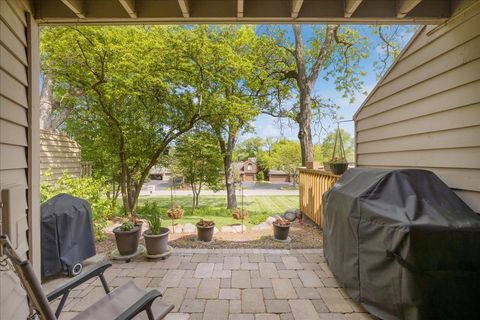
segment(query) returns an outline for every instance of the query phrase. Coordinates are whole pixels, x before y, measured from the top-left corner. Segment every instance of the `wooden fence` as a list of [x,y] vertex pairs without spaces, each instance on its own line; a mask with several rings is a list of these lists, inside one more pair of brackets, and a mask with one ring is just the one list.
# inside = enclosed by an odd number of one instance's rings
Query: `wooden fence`
[[299,181],[300,195],[299,199],[300,203],[299,206],[301,212],[321,227],[323,226],[323,215],[322,211],[323,207],[322,198],[323,194],[331,188],[340,177],[329,172],[318,170],[300,168],[299,173]]
[[[82,176],[82,168],[80,156],[81,149],[77,142],[71,139],[64,134],[41,130],[40,135],[40,159],[41,177],[42,181],[54,182],[66,171],[71,175],[77,177]],[[49,171],[49,175],[44,174]]]

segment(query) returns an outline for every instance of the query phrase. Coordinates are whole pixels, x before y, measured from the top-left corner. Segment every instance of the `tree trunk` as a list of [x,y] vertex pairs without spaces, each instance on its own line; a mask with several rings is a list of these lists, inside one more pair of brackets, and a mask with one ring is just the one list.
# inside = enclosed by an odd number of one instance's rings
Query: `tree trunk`
[[232,133],[229,133],[228,144],[220,137],[219,140],[221,151],[223,156],[224,168],[225,179],[227,195],[227,209],[233,209],[237,208],[237,204],[234,181],[234,174],[232,164],[232,157],[233,151],[235,144],[235,139]]
[[313,149],[313,144],[311,128],[312,115],[311,106],[312,100],[311,102],[310,92],[309,88],[301,88],[300,100],[300,109],[297,115],[296,120],[299,126],[298,138],[300,142],[301,150],[302,166],[306,166],[306,162],[311,162],[314,160]]
[[194,209],[198,208],[199,204],[199,197],[201,189],[201,187],[199,187],[198,192],[196,185],[192,183],[191,185],[192,191],[192,208]]
[[310,74],[308,74],[303,41],[300,25],[294,25],[295,45],[296,75],[295,79],[299,88],[300,102],[300,110],[296,117],[296,121],[299,126],[298,138],[301,146],[302,166],[305,166],[307,162],[311,162],[314,160],[313,151],[313,143],[311,129],[312,116],[311,105],[312,104],[311,93],[314,87],[323,64],[330,54],[335,33],[339,25],[328,25],[326,29],[325,39],[313,64]]
[[42,84],[40,100],[39,108],[40,118],[40,129],[47,130],[52,130],[52,121],[51,117],[53,104],[53,80],[48,77],[44,75]]

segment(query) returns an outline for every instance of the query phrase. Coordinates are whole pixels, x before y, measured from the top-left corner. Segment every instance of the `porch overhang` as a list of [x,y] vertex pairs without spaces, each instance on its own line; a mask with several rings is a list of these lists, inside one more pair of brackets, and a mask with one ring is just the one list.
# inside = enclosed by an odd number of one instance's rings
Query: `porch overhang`
[[176,24],[221,23],[246,23],[250,24],[261,23],[331,23],[354,24],[440,24],[449,19],[457,8],[459,1],[451,0],[35,0],[34,5],[35,17],[38,23],[47,24],[110,24],[149,23]]

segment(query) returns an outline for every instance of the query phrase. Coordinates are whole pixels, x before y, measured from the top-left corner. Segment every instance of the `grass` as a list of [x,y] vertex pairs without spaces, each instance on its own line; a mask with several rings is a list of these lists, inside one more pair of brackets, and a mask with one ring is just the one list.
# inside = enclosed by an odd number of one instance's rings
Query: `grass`
[[[232,218],[230,210],[226,209],[226,196],[200,196],[199,202],[200,206],[198,209],[192,210],[192,198],[189,196],[175,196],[174,203],[185,210],[184,218],[174,221],[180,224],[190,223],[195,224],[201,218],[215,221],[217,227],[234,224],[241,222]],[[283,213],[287,208],[298,208],[298,196],[249,196],[244,198],[243,207],[248,210],[249,216],[256,224],[261,216]],[[162,209],[162,213],[165,218],[163,225],[167,226],[171,224],[171,220],[166,217],[166,211],[171,205],[170,196],[158,196],[156,197],[140,197],[139,204],[141,205],[147,201],[156,201]],[[237,197],[238,206],[241,207],[241,198]],[[246,226],[253,224],[249,221],[245,221]]]

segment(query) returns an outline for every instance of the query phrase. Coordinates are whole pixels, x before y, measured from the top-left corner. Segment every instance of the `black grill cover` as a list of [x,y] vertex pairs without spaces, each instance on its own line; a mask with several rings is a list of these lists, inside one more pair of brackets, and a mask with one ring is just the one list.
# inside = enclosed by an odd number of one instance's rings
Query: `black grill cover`
[[324,243],[325,255],[334,275],[353,299],[360,303],[372,314],[382,319],[472,319],[480,316],[480,305],[478,301],[480,292],[480,216],[471,209],[432,172],[423,170],[396,170],[357,168],[347,171],[329,192],[324,194]]
[[91,208],[88,202],[82,199],[66,194],[60,194],[41,204],[41,239],[42,261],[42,276],[48,276],[67,271],[72,266],[96,254],[93,229],[91,217]]

